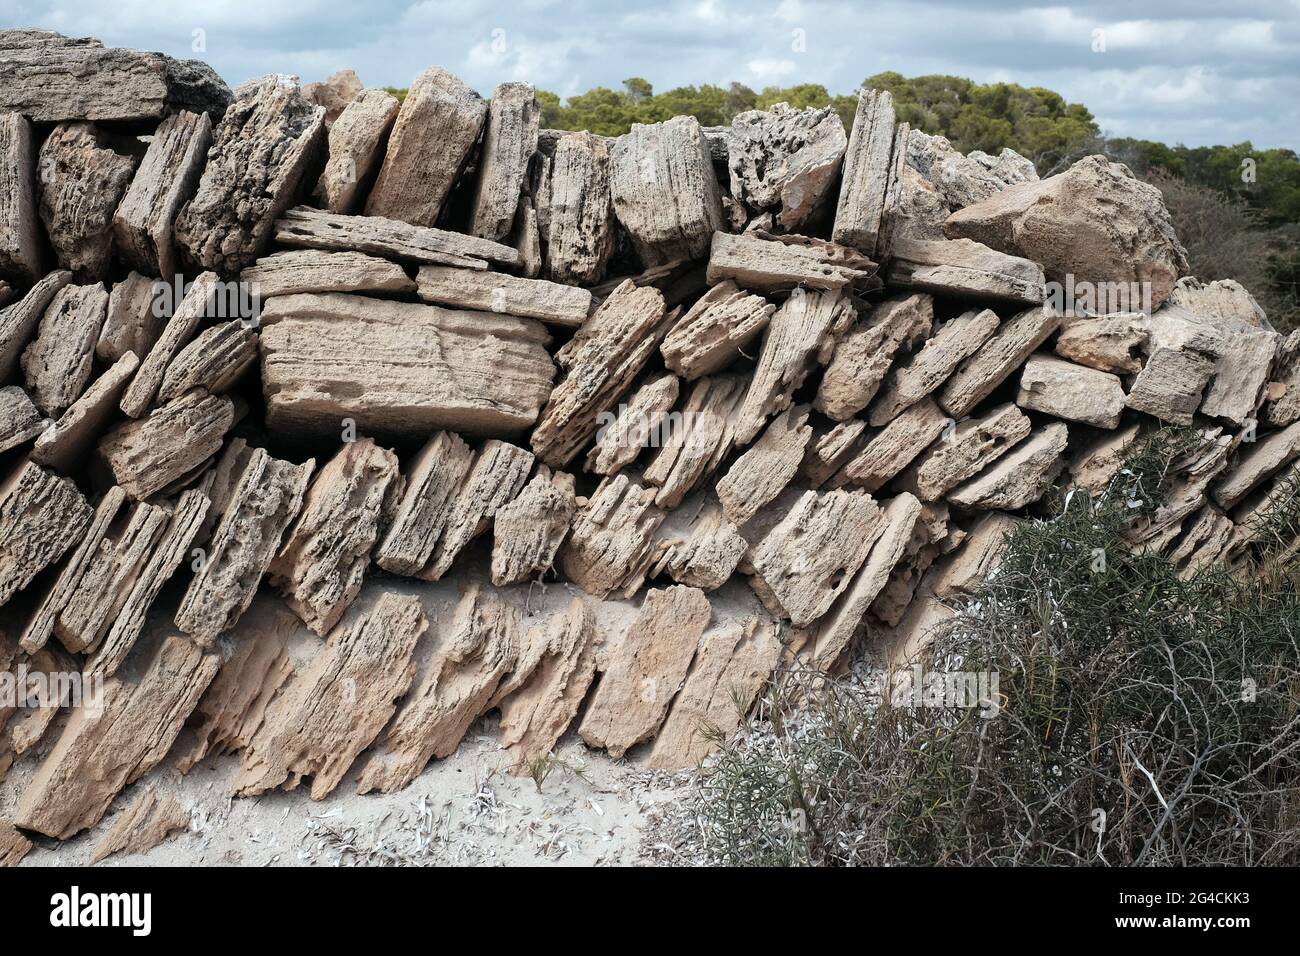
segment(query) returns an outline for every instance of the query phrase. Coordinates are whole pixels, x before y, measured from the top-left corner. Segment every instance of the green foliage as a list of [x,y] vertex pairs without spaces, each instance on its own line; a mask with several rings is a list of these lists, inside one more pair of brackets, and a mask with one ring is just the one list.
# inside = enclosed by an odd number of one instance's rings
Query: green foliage
[[1162,167],[1154,167],[1146,177],[1160,188],[1177,234],[1186,249],[1192,274],[1204,280],[1235,279],[1254,294],[1275,328],[1284,332],[1300,326],[1300,296],[1297,292],[1297,281],[1300,277],[1300,244],[1288,230],[1264,228],[1260,213],[1239,197],[1165,173]]
[[1213,567],[1184,580],[1158,554],[1133,554],[1122,545],[1123,529],[1162,500],[1171,463],[1199,439],[1192,431],[1165,429],[1150,434],[1098,500],[1079,493],[1057,503],[1051,520],[1026,520],[1009,536],[999,569],[937,634],[932,671],[997,674],[996,710],[956,706],[914,706],[874,691],[861,676],[818,684],[787,674],[765,701],[758,720],[705,771],[696,808],[701,843],[714,861],[733,864],[822,865],[852,864],[1295,865],[1300,859],[1300,584],[1296,568],[1268,562],[1239,577]]

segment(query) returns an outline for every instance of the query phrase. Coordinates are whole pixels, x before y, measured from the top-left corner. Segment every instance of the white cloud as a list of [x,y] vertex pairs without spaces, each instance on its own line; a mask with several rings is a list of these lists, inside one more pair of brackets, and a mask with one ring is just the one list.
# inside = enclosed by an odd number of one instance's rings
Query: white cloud
[[[525,79],[566,96],[597,85],[617,88],[628,75],[644,76],[658,89],[740,80],[752,85],[818,83],[835,92],[850,92],[869,75],[889,68],[907,75],[939,73],[1044,86],[1088,107],[1112,129],[1150,138],[1198,144],[1248,138],[1262,145],[1300,147],[1300,0],[1252,0],[1250,4],[1210,0],[980,0],[756,0],[627,0],[616,7],[603,0],[380,0],[350,6],[318,0],[192,0],[184,5],[130,0],[0,0],[0,24],[41,26],[119,44],[189,56],[192,29],[208,30],[206,59],[233,85],[270,72],[296,73],[309,81],[350,66],[370,85],[405,85],[430,64],[452,69],[485,95],[505,79]],[[1092,30],[1105,29],[1106,54],[1092,53]],[[792,53],[791,30],[801,29],[807,52]],[[493,29],[505,30],[506,49],[492,49]]]
[[747,67],[752,77],[757,81],[768,82],[793,75],[797,71],[797,67],[793,60],[773,58],[759,58],[748,61]]

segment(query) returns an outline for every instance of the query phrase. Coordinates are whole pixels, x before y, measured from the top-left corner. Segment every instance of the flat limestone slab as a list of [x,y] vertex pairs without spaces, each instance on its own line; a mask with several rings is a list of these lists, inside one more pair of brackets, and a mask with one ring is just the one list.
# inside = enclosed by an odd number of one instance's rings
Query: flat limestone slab
[[520,265],[520,253],[511,246],[431,227],[419,226],[379,216],[345,216],[300,205],[285,212],[275,225],[275,241],[281,245],[330,251],[355,251],[425,264],[439,264],[486,270],[490,261],[507,267]]
[[277,253],[260,259],[242,271],[240,280],[249,284],[263,302],[271,297],[303,293],[350,292],[366,292],[380,294],[405,294],[415,290],[415,284],[399,264],[360,252],[347,251],[333,252],[314,249],[303,249]]
[[774,236],[759,232],[740,235],[717,231],[712,240],[706,276],[711,285],[730,279],[741,287],[760,292],[788,291],[796,287],[833,291],[871,279],[876,274],[876,263],[849,247],[799,236]]
[[936,294],[983,300],[1038,304],[1044,300],[1044,275],[1041,267],[1031,260],[1005,254],[967,239],[944,241],[901,239],[894,242],[891,261],[886,281],[890,286],[927,291]]
[[360,432],[381,437],[426,432],[441,428],[482,435],[514,435],[534,424],[550,393],[555,366],[545,347],[550,338],[542,325],[527,319],[332,293],[282,296],[268,302],[262,313],[260,344],[268,426],[275,432],[316,436],[339,436],[349,418]]
[[948,494],[948,500],[956,506],[970,510],[1015,510],[1038,500],[1046,489],[1047,485],[1065,465],[1063,455],[1068,439],[1068,429],[1064,423],[1054,422],[1045,426],[1002,456],[981,474]]
[[586,320],[592,308],[592,296],[589,290],[538,279],[523,278],[500,273],[432,265],[420,267],[417,277],[417,293],[425,301],[451,307],[531,318],[555,325],[576,328]]
[[1121,380],[1115,375],[1039,353],[1030,357],[1022,371],[1016,403],[1024,408],[1107,429],[1117,428],[1125,406],[1126,398]]
[[0,109],[17,111],[40,123],[72,120],[111,121],[155,120],[179,109],[205,111],[219,117],[231,99],[230,91],[211,66],[199,60],[176,60],[162,54],[115,48],[105,48],[96,40],[67,38],[48,31],[0,30]]

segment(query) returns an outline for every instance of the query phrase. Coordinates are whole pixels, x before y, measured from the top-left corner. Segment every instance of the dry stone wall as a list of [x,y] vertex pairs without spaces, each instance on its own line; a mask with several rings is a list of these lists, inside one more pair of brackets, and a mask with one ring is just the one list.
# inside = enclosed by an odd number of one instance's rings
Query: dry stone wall
[[[1098,494],[1142,432],[1163,424],[1195,428],[1205,441],[1176,464],[1170,504],[1131,532],[1134,546],[1169,553],[1183,568],[1235,563],[1257,543],[1257,518],[1300,469],[1300,340],[1279,336],[1245,288],[1193,278],[1158,192],[1097,155],[1043,181],[1016,153],[966,155],[897,121],[889,93],[865,89],[850,130],[830,111],[774,106],[710,130],[683,116],[612,138],[542,129],[533,88],[509,82],[486,100],[442,68],[425,70],[402,103],[346,74],[308,88],[276,75],[230,90],[206,66],[34,30],[0,32],[0,666],[102,679],[98,702],[0,702],[0,779],[20,758],[39,762],[0,828],[0,863],[21,859],[29,832],[62,839],[97,824],[121,790],[167,759],[186,771],[210,752],[238,754],[240,796],[301,784],[321,799],[357,769],[360,790],[397,790],[456,747],[476,719],[495,710],[513,769],[528,773],[568,730],[613,755],[645,753],[653,767],[688,767],[711,749],[702,728],[733,728],[779,665],[834,671],[864,652],[897,661],[924,651],[927,631],[996,564],[1000,539],[1056,485]],[[145,791],[104,841],[104,854],[175,830],[177,809]],[[418,590],[444,578],[462,585],[451,613],[430,614]],[[518,594],[557,580],[572,597],[539,616]],[[615,603],[630,610],[621,627],[602,623]],[[294,628],[314,636],[289,654]]]

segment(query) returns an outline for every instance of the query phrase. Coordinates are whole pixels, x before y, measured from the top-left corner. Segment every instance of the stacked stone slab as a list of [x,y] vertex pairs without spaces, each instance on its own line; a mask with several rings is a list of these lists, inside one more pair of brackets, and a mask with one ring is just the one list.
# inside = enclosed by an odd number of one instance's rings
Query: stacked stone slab
[[[1158,193],[1096,156],[1042,181],[1016,153],[965,155],[898,122],[888,93],[864,90],[850,130],[830,111],[775,106],[709,131],[685,116],[609,138],[541,129],[532,87],[506,83],[485,100],[442,68],[422,72],[402,104],[345,76],[311,91],[274,76],[228,91],[205,67],[32,31],[0,31],[0,662],[50,668],[64,662],[107,680],[104,716],[0,724],[0,775],[25,752],[47,754],[16,805],[16,826],[61,839],[97,824],[120,790],[162,761],[188,722],[183,769],[212,753],[239,752],[241,795],[300,785],[323,798],[357,767],[360,790],[398,790],[457,747],[477,718],[497,710],[513,770],[528,773],[571,728],[589,745],[677,769],[708,754],[702,725],[729,731],[783,660],[832,672],[864,652],[907,658],[996,561],[1001,539],[1056,485],[1098,495],[1145,430],[1172,424],[1201,436],[1174,466],[1168,505],[1130,530],[1133,547],[1167,553],[1183,569],[1239,561],[1264,540],[1267,514],[1300,487],[1300,339],[1283,340],[1239,284],[1193,280]],[[1083,286],[1147,284],[1148,297],[1097,310],[1082,301]],[[168,831],[177,817],[143,798],[122,820]],[[147,126],[148,149],[121,152],[111,122]],[[563,581],[572,595],[538,614],[531,594],[545,582]],[[418,596],[446,578],[461,592],[444,614]],[[91,78],[76,89],[47,76],[56,66]],[[57,742],[32,750],[47,725],[60,727]],[[34,170],[47,155],[55,175],[42,183]]]

